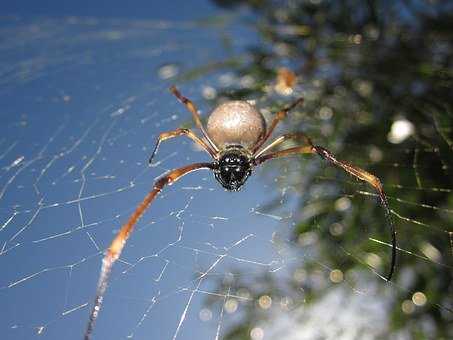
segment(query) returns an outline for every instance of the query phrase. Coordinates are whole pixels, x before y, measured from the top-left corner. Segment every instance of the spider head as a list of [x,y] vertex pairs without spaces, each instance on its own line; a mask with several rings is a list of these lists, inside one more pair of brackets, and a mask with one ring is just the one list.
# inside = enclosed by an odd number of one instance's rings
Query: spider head
[[221,156],[217,164],[217,169],[214,171],[215,177],[220,184],[226,189],[230,191],[239,191],[251,173],[252,169],[250,158],[242,147],[229,147]]

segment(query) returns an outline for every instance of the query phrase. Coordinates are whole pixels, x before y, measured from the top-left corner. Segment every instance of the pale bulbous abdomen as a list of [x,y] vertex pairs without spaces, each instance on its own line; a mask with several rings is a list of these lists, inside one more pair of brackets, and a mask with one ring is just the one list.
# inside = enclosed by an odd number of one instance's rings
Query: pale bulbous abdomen
[[209,117],[207,125],[207,131],[210,137],[220,149],[224,149],[226,146],[235,144],[240,145],[247,149],[253,147],[257,142],[266,132],[266,125],[263,117],[254,106],[245,101],[230,101],[220,105],[213,111]]

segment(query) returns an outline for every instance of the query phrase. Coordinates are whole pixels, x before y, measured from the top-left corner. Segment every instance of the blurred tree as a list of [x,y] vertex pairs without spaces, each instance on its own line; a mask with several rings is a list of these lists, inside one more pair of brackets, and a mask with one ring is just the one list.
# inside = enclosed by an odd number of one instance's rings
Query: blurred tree
[[[319,144],[331,149],[337,156],[366,169],[382,179],[393,211],[399,239],[399,259],[391,303],[391,322],[384,337],[404,331],[412,338],[448,338],[453,336],[452,277],[453,136],[452,66],[453,56],[453,3],[449,1],[359,1],[355,0],[329,1],[213,0],[218,5],[232,10],[240,6],[250,8],[254,15],[247,17],[257,28],[263,40],[250,48],[248,55],[232,66],[238,80],[219,90],[216,100],[224,98],[255,98],[266,103],[271,113],[302,91],[306,100],[301,114],[291,114],[291,130],[303,130]],[[281,186],[292,186],[305,193],[300,203],[300,220],[293,236],[294,244],[301,246],[301,253],[313,251],[316,255],[302,258],[304,262],[292,269],[293,275],[285,282],[278,282],[268,273],[253,280],[243,280],[238,272],[234,282],[218,282],[219,291],[225,292],[229,289],[247,293],[254,302],[267,295],[278,301],[286,299],[296,304],[317,303],[334,283],[347,279],[351,286],[371,272],[367,266],[381,273],[386,272],[390,256],[390,246],[369,239],[389,241],[389,233],[382,208],[364,193],[374,193],[369,187],[312,158],[302,160],[302,170],[296,183],[289,183],[285,176],[279,177]],[[249,304],[243,311],[245,317],[227,331],[224,339],[248,339],[253,325],[272,316],[255,304]],[[295,71],[296,80],[287,84],[288,91],[282,91],[275,79],[282,76],[282,67]],[[417,299],[416,292],[423,292],[429,301],[422,307],[413,309],[406,303]],[[387,283],[373,275],[368,280],[379,281],[383,290]],[[277,199],[267,207],[272,210],[280,204]],[[219,303],[219,299],[209,298],[207,304]],[[320,268],[319,263],[326,264],[331,270]],[[320,274],[325,284],[319,284]],[[303,299],[299,296],[302,288],[304,293]]]

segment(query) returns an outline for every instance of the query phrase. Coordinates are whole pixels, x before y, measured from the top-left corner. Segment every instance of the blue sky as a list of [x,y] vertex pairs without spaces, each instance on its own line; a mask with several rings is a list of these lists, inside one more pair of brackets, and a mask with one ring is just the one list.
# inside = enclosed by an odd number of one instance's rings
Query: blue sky
[[116,0],[108,1],[92,1],[86,0],[74,1],[62,0],[64,1],[48,0],[37,1],[25,0],[19,0],[15,1],[6,1],[2,3],[2,13],[8,15],[14,15],[31,17],[42,16],[58,17],[67,16],[92,16],[100,18],[131,18],[177,20],[191,20],[205,17],[218,11],[214,5],[208,0],[192,0],[188,1],[178,0],[174,1],[152,0],[138,0],[129,2]]
[[[93,299],[103,252],[120,226],[148,191],[156,177],[168,170],[190,163],[209,160],[207,155],[197,152],[187,140],[170,141],[162,145],[156,159],[158,166],[149,168],[147,161],[158,134],[191,122],[190,113],[168,92],[170,81],[158,77],[159,67],[171,63],[183,71],[226,57],[220,37],[226,32],[182,23],[223,13],[206,1],[190,1],[166,2],[136,1],[133,6],[117,2],[94,2],[18,1],[3,5],[2,14],[11,16],[0,23],[2,38],[0,97],[2,103],[0,135],[0,248],[4,252],[0,258],[0,304],[5,312],[0,322],[0,333],[4,339],[80,339],[86,326],[89,308]],[[166,190],[144,216],[120,259],[135,266],[117,263],[102,312],[95,329],[95,339],[123,339],[133,331],[137,339],[171,339],[178,332],[178,339],[214,339],[219,323],[220,311],[214,307],[212,320],[207,323],[198,318],[207,294],[196,294],[189,304],[190,291],[198,285],[194,278],[215,263],[218,255],[230,246],[232,255],[252,261],[248,272],[268,269],[260,262],[271,263],[276,255],[269,241],[279,221],[249,212],[251,207],[259,210],[267,191],[257,176],[250,178],[242,193],[226,193],[208,171],[187,176]],[[189,82],[177,84],[182,92],[196,102],[205,115],[210,109],[201,95],[204,86],[217,84],[217,77],[208,76]],[[236,24],[232,31],[242,30],[233,41],[233,49],[239,51],[256,37]],[[237,261],[227,257],[214,267],[213,278],[227,274]],[[214,279],[203,281],[199,288],[206,291],[213,290]],[[154,297],[158,301],[145,320],[139,324]],[[161,19],[172,23],[169,27],[154,24]],[[186,305],[188,310],[186,319],[178,326]],[[159,255],[137,263],[142,256]],[[231,199],[237,200],[232,218]]]

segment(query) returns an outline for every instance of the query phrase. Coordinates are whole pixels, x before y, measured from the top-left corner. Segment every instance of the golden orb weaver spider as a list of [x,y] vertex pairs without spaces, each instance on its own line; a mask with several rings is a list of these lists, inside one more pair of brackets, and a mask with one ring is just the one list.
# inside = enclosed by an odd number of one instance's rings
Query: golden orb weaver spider
[[[186,136],[211,155],[214,161],[210,163],[195,163],[175,169],[158,179],[154,184],[153,188],[146,196],[119,231],[111,243],[103,259],[95,299],[84,338],[89,340],[101,307],[108,280],[113,264],[119,257],[125,245],[137,222],[156,197],[166,185],[170,185],[192,171],[203,169],[210,169],[219,183],[226,189],[230,191],[236,191],[240,189],[250,175],[255,167],[271,159],[297,154],[317,154],[322,158],[335,165],[357,178],[366,182],[373,186],[377,193],[381,204],[384,208],[390,229],[392,249],[390,270],[385,280],[390,281],[394,271],[396,259],[396,234],[389,207],[381,182],[377,177],[360,168],[338,159],[328,150],[312,143],[311,139],[302,132],[288,133],[277,138],[266,146],[262,147],[272,134],[279,122],[285,118],[288,112],[299,104],[303,103],[303,97],[276,113],[268,129],[262,115],[254,106],[245,101],[230,101],[220,105],[210,114],[207,124],[207,131],[203,126],[200,115],[194,103],[180,93],[174,85],[169,89],[186,107],[192,114],[194,122],[202,134],[202,139],[189,129],[180,128],[160,134],[150,159],[150,164],[161,142],[165,140],[180,136]],[[303,141],[303,145],[273,152],[269,151],[287,140],[296,140]]]

